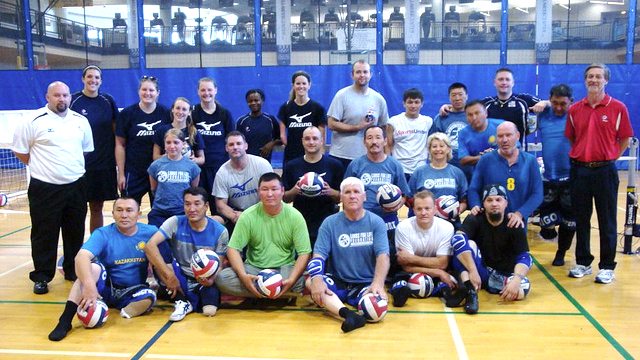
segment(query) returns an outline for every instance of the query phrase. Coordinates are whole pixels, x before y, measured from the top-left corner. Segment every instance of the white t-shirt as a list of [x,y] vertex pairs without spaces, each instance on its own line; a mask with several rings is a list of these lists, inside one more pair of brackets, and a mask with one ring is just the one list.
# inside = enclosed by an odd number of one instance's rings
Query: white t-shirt
[[402,164],[405,173],[412,174],[417,167],[425,164],[428,157],[427,139],[434,120],[428,116],[420,115],[415,119],[409,119],[404,112],[393,117],[388,122],[394,127],[393,134],[394,145],[392,149],[392,156]]
[[454,228],[451,223],[443,219],[434,216],[433,223],[431,227],[427,230],[420,228],[417,223],[416,218],[412,217],[404,220],[397,225],[395,238],[396,248],[402,247],[412,254],[421,257],[431,257],[452,255],[453,253],[450,241],[454,233]]
[[18,154],[30,154],[29,164],[31,177],[50,184],[61,185],[72,183],[84,175],[85,171],[84,153],[94,151],[92,132],[88,120],[83,116],[69,109],[65,116],[61,117],[46,106],[33,112],[32,116],[22,121],[17,125],[14,133],[12,150]]
[[[346,124],[353,125],[358,125],[369,111],[374,118],[374,124],[383,126],[387,124],[388,120],[388,113],[386,101],[379,93],[374,90],[369,88],[365,95],[355,91],[351,85],[338,91],[334,97],[327,113],[328,116]],[[354,132],[342,132],[332,131],[331,140],[330,155],[341,158],[354,160],[353,159],[366,154],[366,149],[363,143],[364,130]]]
[[247,154],[248,160],[247,165],[240,171],[235,170],[231,165],[231,159],[221,166],[216,175],[213,186],[212,195],[217,198],[228,199],[227,204],[235,210],[240,210],[242,211],[259,202],[258,187],[260,176],[268,172],[273,172],[271,165],[268,161],[263,158],[253,155]]

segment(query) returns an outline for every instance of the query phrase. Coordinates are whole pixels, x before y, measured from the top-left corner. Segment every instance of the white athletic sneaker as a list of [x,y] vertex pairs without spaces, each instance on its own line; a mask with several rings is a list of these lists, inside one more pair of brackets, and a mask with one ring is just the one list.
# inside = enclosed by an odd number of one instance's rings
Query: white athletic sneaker
[[614,270],[610,269],[600,269],[597,274],[595,280],[596,283],[604,284],[608,284],[612,282],[615,278]]
[[568,276],[574,278],[581,278],[585,276],[586,275],[592,274],[592,268],[591,266],[577,265],[572,269],[571,269]]
[[170,315],[169,320],[173,322],[181,321],[185,316],[193,311],[193,308],[189,301],[185,301],[179,300],[175,302],[175,308],[174,312]]

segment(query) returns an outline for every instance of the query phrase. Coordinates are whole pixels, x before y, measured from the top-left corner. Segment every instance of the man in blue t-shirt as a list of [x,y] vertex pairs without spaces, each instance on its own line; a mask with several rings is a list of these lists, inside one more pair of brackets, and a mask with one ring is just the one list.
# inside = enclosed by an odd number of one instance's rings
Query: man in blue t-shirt
[[459,141],[459,134],[461,130],[469,125],[466,117],[465,106],[468,99],[467,87],[461,83],[457,82],[450,85],[448,91],[451,107],[446,116],[436,115],[434,119],[434,123],[432,128],[433,132],[441,132],[446,134],[449,138],[451,142],[452,158],[449,163],[461,169],[469,180],[474,169],[470,166],[462,166],[458,155]]
[[[465,112],[467,120],[470,125],[460,130],[458,138],[458,155],[461,165],[466,166],[470,166],[473,170],[483,154],[490,152],[498,147],[496,137],[496,130],[499,124],[504,121],[500,120],[487,118],[487,112],[482,102],[478,100],[472,100],[465,105]],[[467,181],[471,182],[471,177],[467,172]]]
[[85,309],[96,303],[97,299],[103,299],[108,306],[120,309],[120,315],[126,319],[146,313],[156,301],[156,293],[146,285],[148,263],[143,251],[147,242],[158,228],[137,222],[141,214],[139,204],[132,198],[122,197],[114,201],[112,213],[115,223],[96,229],[75,257],[75,267],[78,278],[74,283],[69,294],[64,310],[55,329],[49,335],[49,341],[61,341],[72,328],[71,323],[79,307]]
[[[383,152],[387,143],[385,131],[379,125],[373,125],[364,130],[364,144],[367,150],[366,154],[353,160],[348,166],[344,177],[357,177],[364,183],[366,192],[366,200],[363,207],[382,218],[386,224],[391,254],[391,265],[390,276],[399,270],[395,257],[395,230],[398,223],[397,211],[405,204],[405,197],[409,190],[402,165],[395,159]],[[391,209],[383,208],[377,203],[377,192],[380,186],[387,183],[395,184],[399,187],[403,195],[400,202],[396,207]]]
[[348,309],[344,304],[345,302],[357,308],[358,301],[364,294],[371,293],[386,300],[387,296],[384,289],[385,278],[389,269],[389,250],[385,225],[381,218],[364,209],[363,204],[366,198],[365,187],[360,178],[348,177],[340,184],[340,192],[343,205],[343,211],[328,217],[320,227],[312,258],[307,267],[309,275],[306,285],[314,302],[334,315],[344,319],[341,328],[345,333],[364,326],[366,322],[364,317]]
[[[168,293],[175,300],[175,311],[169,316],[169,321],[180,321],[189,313],[195,310],[200,311],[206,316],[214,316],[220,303],[220,293],[214,284],[218,271],[206,278],[195,276],[190,266],[192,255],[200,249],[209,249],[215,251],[220,259],[220,269],[225,262],[226,252],[229,237],[226,227],[206,216],[209,207],[207,191],[199,187],[190,187],[183,192],[184,208],[185,215],[174,216],[166,220],[150,240],[144,250],[151,263],[154,267]],[[170,243],[173,259],[164,259],[158,246],[166,240]],[[170,260],[173,266],[167,266],[166,260]]]
[[[540,206],[540,236],[546,240],[558,237],[558,249],[551,265],[558,266],[564,265],[564,255],[571,245],[576,229],[574,213],[571,203],[569,182],[571,165],[569,154],[571,147],[569,140],[563,136],[569,108],[573,101],[572,90],[569,86],[561,84],[552,87],[550,91],[550,99],[551,107],[547,107],[543,112],[538,115],[538,128],[542,137],[543,145],[542,153],[544,166],[543,179],[543,185],[544,193],[543,202]],[[555,231],[555,225],[559,225],[559,232]]]
[[468,197],[469,207],[473,216],[481,213],[481,193],[483,188],[489,184],[499,184],[506,188],[509,199],[509,204],[506,215],[508,227],[522,227],[526,229],[527,219],[542,202],[543,195],[542,180],[537,159],[532,155],[518,148],[517,144],[520,133],[512,122],[504,122],[497,127],[497,134],[499,149],[483,156],[478,163],[468,190]]
[[[283,198],[284,202],[293,202],[293,206],[301,212],[307,224],[312,247],[315,243],[320,225],[326,217],[337,212],[338,208],[337,204],[340,200],[339,186],[344,174],[343,163],[329,156],[324,156],[324,139],[319,128],[312,126],[304,130],[302,136],[302,144],[305,154],[286,163],[284,169],[282,178],[286,191]],[[320,195],[313,197],[304,196],[298,183],[300,179],[306,172],[314,172],[320,175],[324,181],[324,186]]]

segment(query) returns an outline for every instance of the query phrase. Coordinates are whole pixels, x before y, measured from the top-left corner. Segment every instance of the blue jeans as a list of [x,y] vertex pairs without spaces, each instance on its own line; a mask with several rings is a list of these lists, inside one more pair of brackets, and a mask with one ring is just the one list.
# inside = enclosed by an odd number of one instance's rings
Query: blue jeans
[[595,201],[600,237],[600,256],[599,269],[614,269],[616,265],[615,261],[617,240],[617,225],[616,221],[617,207],[617,195],[619,183],[618,173],[614,161],[602,167],[596,168],[581,167],[572,164],[570,176],[571,188],[571,199],[572,205],[575,210],[576,230],[576,261],[578,265],[589,266],[595,258],[590,251],[591,216],[593,211],[592,202]]

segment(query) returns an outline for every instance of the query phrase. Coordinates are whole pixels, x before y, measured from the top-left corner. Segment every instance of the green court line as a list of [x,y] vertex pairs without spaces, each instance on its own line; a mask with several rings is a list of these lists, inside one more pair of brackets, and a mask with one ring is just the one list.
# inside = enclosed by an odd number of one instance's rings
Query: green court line
[[561,285],[557,281],[537,260],[532,254],[532,259],[536,266],[548,279],[574,306],[611,345],[626,359],[633,360],[634,358],[601,324]]
[[25,230],[31,228],[31,225],[25,227],[8,233],[0,236],[0,238],[5,238],[3,237],[9,236],[18,232],[24,231]]
[[[477,314],[494,315],[524,315],[528,316],[532,315],[537,316],[583,316],[583,313],[569,313],[565,312],[561,313],[543,312],[480,312]],[[253,311],[274,311],[297,312],[321,312],[325,311],[324,309],[312,308],[314,309],[291,308],[250,308],[224,307],[221,309]],[[388,313],[405,314],[467,314],[463,311],[421,311],[389,310]],[[58,305],[63,305],[67,302],[41,301],[30,301],[8,300],[0,300],[0,304],[35,304]],[[173,305],[169,304],[163,304],[161,305],[156,305],[153,307],[162,308],[173,308]]]

